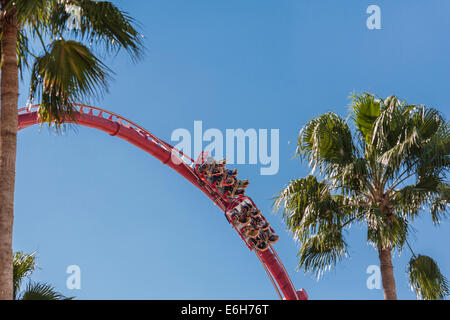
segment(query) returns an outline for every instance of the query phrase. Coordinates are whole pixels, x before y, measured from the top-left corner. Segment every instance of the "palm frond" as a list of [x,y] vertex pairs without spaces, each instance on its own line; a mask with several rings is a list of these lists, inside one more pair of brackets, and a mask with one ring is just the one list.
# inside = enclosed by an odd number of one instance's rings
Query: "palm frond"
[[389,248],[401,250],[406,242],[409,233],[410,227],[407,219],[392,212],[388,217],[378,207],[374,207],[367,211],[366,219],[367,227],[367,237],[368,243],[372,245],[375,248]]
[[14,298],[16,298],[23,280],[30,275],[35,270],[36,266],[36,253],[27,254],[19,251],[14,253],[13,262],[13,276]]
[[442,217],[446,215],[450,199],[449,198],[449,192],[450,188],[447,184],[443,182],[441,177],[437,176],[431,176],[427,177],[423,177],[421,181],[414,185],[408,185],[399,190],[394,192],[391,201],[392,205],[396,207],[398,214],[408,218],[413,219],[418,215],[420,211],[429,207],[433,223],[439,224]]
[[440,224],[440,222],[443,217],[447,217],[447,212],[450,202],[450,185],[446,183],[442,183],[437,186],[437,191],[436,196],[431,199],[430,204],[430,213],[434,224]]
[[377,128],[375,138],[377,144],[378,162],[384,166],[385,170],[385,176],[383,180],[397,182],[396,178],[406,173],[416,173],[418,178],[432,174],[440,174],[444,169],[450,165],[449,155],[450,153],[450,130],[448,124],[444,121],[443,117],[436,109],[420,106],[412,106],[402,103],[401,105],[395,104],[393,109],[387,109],[383,111],[376,123]]
[[409,108],[404,102],[400,102],[396,97],[388,97],[387,99],[381,101],[381,110],[379,115],[374,122],[371,145],[375,147],[378,154],[382,154],[387,151],[396,146],[399,139],[404,133],[405,125],[407,121],[404,115],[405,111]]
[[[28,38],[24,32],[22,31],[24,30],[19,30],[18,34],[17,47],[17,58],[20,76],[23,77],[24,69],[28,69],[30,67],[29,62],[29,43]],[[1,54],[1,46],[0,48],[0,56]]]
[[278,195],[273,204],[274,208],[282,211],[283,218],[289,230],[294,234],[294,238],[300,242],[301,246],[298,253],[300,260],[298,266],[306,272],[313,272],[318,279],[326,271],[330,270],[338,261],[347,256],[347,246],[342,235],[344,227],[348,227],[352,222],[357,220],[358,202],[352,202],[346,196],[331,194],[330,186],[324,182],[319,182],[313,175],[293,181]]
[[341,189],[344,194],[357,196],[364,194],[371,192],[371,186],[370,181],[373,177],[372,172],[370,169],[370,163],[367,159],[363,158],[355,158],[354,160],[347,164],[340,166],[333,171],[328,173],[327,177],[335,190]]
[[303,269],[305,272],[312,272],[318,280],[322,276],[324,272],[332,269],[337,263],[339,261],[348,256],[347,245],[343,238],[342,230],[332,227],[321,231],[313,235],[303,242],[298,254],[299,258],[299,268]]
[[450,128],[449,124],[444,122],[432,136],[425,141],[420,149],[415,153],[414,162],[415,166],[413,167],[418,177],[433,174],[442,174],[446,172],[450,166]]
[[428,107],[421,106],[413,109],[411,113],[411,120],[413,124],[418,130],[420,133],[422,141],[426,141],[434,136],[442,127],[446,123],[441,113],[437,109]]
[[59,6],[55,6],[51,13],[50,24],[62,30],[67,28],[67,22],[70,17],[64,9],[65,6],[70,5],[80,8],[80,20],[79,29],[70,29],[71,33],[83,40],[90,41],[94,41],[99,44],[103,44],[108,51],[113,52],[117,52],[122,49],[128,52],[134,60],[140,59],[143,54],[143,47],[142,36],[136,29],[136,22],[133,18],[113,4],[108,1],[72,0],[62,0]]
[[21,26],[30,26],[40,24],[44,21],[47,15],[47,10],[50,0],[16,0],[8,2],[7,9],[14,7],[18,21]]
[[41,283],[29,282],[26,287],[25,291],[21,297],[21,300],[72,300],[74,297],[67,297],[62,294],[58,292],[51,286],[45,283]]
[[50,123],[53,122],[60,126],[65,121],[66,117],[71,117],[73,112],[72,102],[87,100],[88,98],[101,95],[103,91],[107,90],[107,84],[111,71],[85,46],[80,43],[74,41],[56,40],[51,44],[47,53],[37,59],[33,67],[30,84],[31,82],[30,100],[32,101],[39,96],[41,105],[39,112],[41,121]]
[[352,207],[345,196],[332,195],[328,184],[324,182],[319,182],[313,175],[307,176],[309,177],[294,180],[283,190],[279,194],[272,205],[277,210],[281,210],[283,218],[289,230],[293,232],[296,238],[302,241],[306,241],[311,234],[321,230],[326,229],[331,225],[339,227],[354,217],[352,213]]
[[352,96],[352,117],[355,125],[364,139],[367,144],[370,144],[372,140],[372,135],[376,119],[377,119],[381,111],[381,107],[379,101],[373,95],[366,93],[361,94],[363,95],[356,95]]
[[449,284],[447,280],[441,272],[436,262],[430,257],[422,255],[418,255],[417,257],[413,257],[409,262],[407,269],[411,289],[416,295],[418,299],[424,299],[429,300],[442,299],[449,295]]
[[355,157],[355,148],[353,144],[351,131],[344,120],[334,113],[330,112],[308,122],[301,130],[298,141],[297,154],[303,159],[307,159],[313,170],[317,167],[319,167],[320,172],[333,171],[336,166],[344,165],[350,163]]

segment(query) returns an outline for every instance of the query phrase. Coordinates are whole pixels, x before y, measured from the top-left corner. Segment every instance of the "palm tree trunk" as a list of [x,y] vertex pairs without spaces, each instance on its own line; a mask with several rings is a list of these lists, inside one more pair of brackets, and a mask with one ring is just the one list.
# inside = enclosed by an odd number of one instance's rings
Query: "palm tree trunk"
[[[16,52],[17,48],[17,38],[18,28],[14,11],[10,11],[1,19],[3,33],[1,41],[2,53],[1,79],[0,86],[1,93],[0,130],[0,300],[13,299],[13,264],[12,239],[14,212],[15,165],[16,161],[16,151],[18,118],[17,114],[18,98],[18,69]],[[2,0],[2,9],[10,0]]]
[[391,254],[391,248],[379,248],[380,271],[381,271],[382,280],[384,296],[384,300],[397,300],[396,288],[394,275]]

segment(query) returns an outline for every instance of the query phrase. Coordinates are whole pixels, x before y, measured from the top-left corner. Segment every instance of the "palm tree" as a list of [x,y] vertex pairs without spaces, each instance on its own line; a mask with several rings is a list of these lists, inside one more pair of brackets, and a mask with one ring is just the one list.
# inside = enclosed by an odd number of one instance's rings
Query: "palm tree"
[[13,300],[70,300],[74,297],[66,297],[57,291],[50,285],[43,283],[29,281],[26,285],[24,290],[20,291],[24,280],[32,274],[36,268],[36,258],[35,253],[30,254],[26,254],[22,252],[15,252],[13,260]]
[[[143,53],[142,38],[135,28],[133,19],[108,1],[70,0],[0,0],[1,69],[0,160],[0,299],[12,299],[13,295],[12,279],[13,273],[12,232],[13,228],[15,171],[17,136],[17,116],[19,85],[19,73],[22,78],[25,70],[30,70],[30,103],[36,100],[42,105],[39,110],[40,120],[60,127],[68,117],[74,116],[72,103],[99,96],[107,90],[112,71],[101,61],[105,55],[114,54],[123,49],[136,61]],[[71,23],[74,19],[78,19],[78,24]],[[78,14],[73,16],[72,11]]]
[[415,254],[407,240],[412,231],[411,225],[416,217],[427,208],[435,225],[445,216],[450,196],[450,189],[446,176],[450,166],[450,130],[449,125],[438,110],[420,105],[410,105],[393,96],[382,99],[367,93],[352,96],[351,117],[352,126],[332,111],[309,121],[301,130],[298,140],[297,156],[307,161],[313,172],[306,177],[294,180],[275,198],[274,207],[281,211],[288,228],[301,244],[299,251],[299,268],[312,273],[319,277],[326,271],[334,267],[337,262],[348,255],[348,247],[342,232],[356,223],[367,227],[367,240],[378,252],[385,300],[397,298],[391,255],[396,248],[400,252],[405,245],[412,251],[412,257],[407,268],[411,287],[418,298],[429,299],[443,298],[449,294],[449,284],[434,260],[428,256]]

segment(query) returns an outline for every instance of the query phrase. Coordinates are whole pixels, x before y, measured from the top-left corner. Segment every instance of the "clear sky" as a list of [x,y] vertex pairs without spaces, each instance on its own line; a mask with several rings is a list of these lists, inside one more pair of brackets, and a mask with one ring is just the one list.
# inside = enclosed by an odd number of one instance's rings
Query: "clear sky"
[[[239,165],[240,177],[251,179],[247,192],[264,213],[281,238],[275,246],[297,288],[305,288],[311,299],[383,299],[382,290],[370,290],[366,288],[367,266],[378,264],[377,252],[366,244],[365,228],[356,226],[345,235],[350,246],[350,257],[319,281],[297,270],[297,246],[283,224],[280,216],[272,212],[270,199],[292,179],[305,176],[310,170],[297,159],[292,159],[299,129],[311,118],[331,110],[345,117],[348,113],[349,95],[353,92],[369,91],[384,96],[395,94],[409,102],[437,107],[449,118],[450,107],[450,40],[450,2],[446,0],[416,1],[348,0],[344,1],[180,0],[161,1],[112,1],[139,20],[147,49],[146,57],[141,63],[133,64],[121,53],[110,64],[116,74],[109,93],[94,104],[134,120],[162,139],[170,142],[171,133],[178,128],[193,130],[194,120],[202,120],[204,129],[266,128],[280,130],[280,169],[277,175],[263,176],[259,174],[260,165]],[[18,140],[14,250],[38,251],[40,268],[32,279],[51,283],[65,294],[84,299],[277,299],[276,293],[254,254],[248,250],[217,208],[207,197],[169,168],[130,144],[101,132],[81,127],[60,136],[35,126],[20,132]],[[450,278],[450,256],[448,247],[450,224],[447,220],[439,227],[433,227],[430,218],[426,214],[414,224],[417,232],[411,241],[416,251],[436,258],[444,275]],[[405,268],[411,254],[407,250],[393,259],[399,299],[415,299],[409,288]],[[381,30],[368,30],[366,8],[373,3],[381,7]],[[68,290],[66,269],[70,264],[81,267],[81,290]],[[20,91],[20,102],[24,106],[28,90],[26,77]]]

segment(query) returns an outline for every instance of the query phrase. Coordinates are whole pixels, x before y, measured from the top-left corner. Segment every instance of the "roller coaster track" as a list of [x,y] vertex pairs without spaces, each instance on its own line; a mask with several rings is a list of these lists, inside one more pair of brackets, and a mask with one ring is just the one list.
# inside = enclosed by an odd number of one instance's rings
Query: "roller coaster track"
[[[180,174],[210,198],[222,211],[226,212],[230,205],[229,201],[227,200],[213,188],[199,179],[194,170],[195,163],[194,160],[164,141],[158,138],[144,128],[133,122],[115,113],[99,108],[91,106],[79,104],[74,104],[76,111],[73,118],[66,121],[80,125],[97,129],[122,139],[132,144],[153,156]],[[296,291],[288,274],[274,248],[271,245],[268,250],[262,252],[253,250],[262,264],[274,286],[280,298],[288,300],[304,300],[308,298],[304,291]],[[39,118],[38,113],[39,105],[32,106],[18,109],[18,131],[39,123]]]

